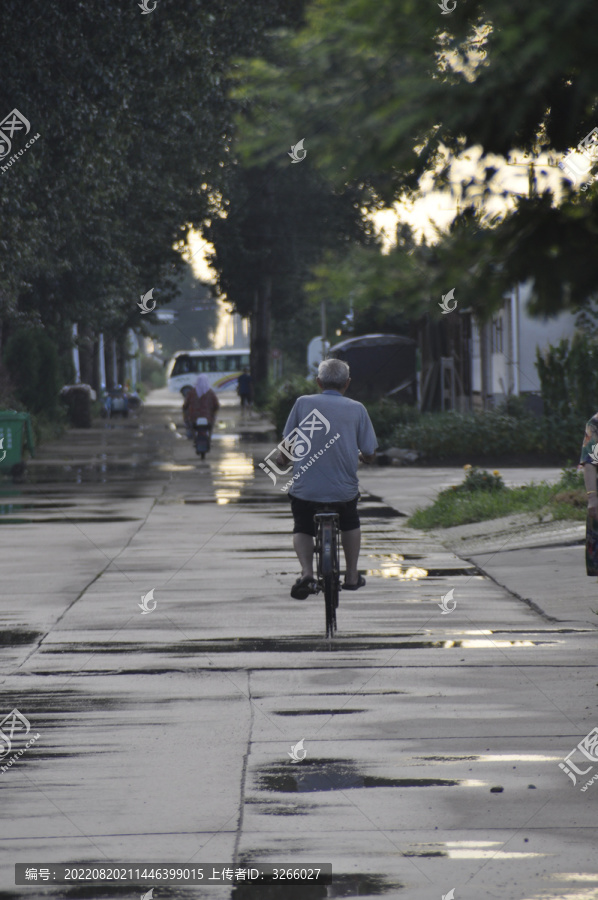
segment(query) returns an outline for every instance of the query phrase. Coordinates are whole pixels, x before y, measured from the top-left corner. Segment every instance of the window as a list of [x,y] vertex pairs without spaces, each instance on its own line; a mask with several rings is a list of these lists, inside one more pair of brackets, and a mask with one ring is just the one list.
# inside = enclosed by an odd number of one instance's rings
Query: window
[[212,357],[196,357],[194,361],[195,363],[195,371],[199,374],[203,374],[212,372],[217,371],[215,366],[216,360]]
[[186,374],[191,371],[190,366],[191,361],[190,357],[186,356],[181,356],[176,359],[172,372],[172,377]]
[[216,354],[212,356],[190,356],[186,355],[177,357],[173,368],[171,377],[189,374],[216,373],[228,373],[239,372],[245,367],[249,367],[249,354]]
[[491,351],[494,353],[503,353],[503,318],[501,314],[497,318],[493,319],[492,326],[492,344]]

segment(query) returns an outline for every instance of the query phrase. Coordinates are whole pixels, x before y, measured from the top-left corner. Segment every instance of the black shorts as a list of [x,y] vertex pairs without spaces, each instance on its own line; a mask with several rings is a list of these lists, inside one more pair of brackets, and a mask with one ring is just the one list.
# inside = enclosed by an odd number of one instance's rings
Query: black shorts
[[337,511],[339,515],[339,526],[341,531],[350,531],[360,528],[360,521],[357,509],[358,494],[351,500],[343,502],[326,503],[309,501],[289,495],[291,502],[291,508],[294,520],[293,533],[302,533],[315,537],[315,531],[314,514],[325,505]]

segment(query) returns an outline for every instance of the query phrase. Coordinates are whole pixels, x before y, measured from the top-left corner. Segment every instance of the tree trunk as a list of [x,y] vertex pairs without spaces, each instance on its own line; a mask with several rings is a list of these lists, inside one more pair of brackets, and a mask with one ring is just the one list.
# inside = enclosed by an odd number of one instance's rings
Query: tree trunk
[[263,275],[255,294],[254,307],[251,319],[251,373],[254,386],[254,391],[259,400],[267,390],[269,371],[270,331],[271,299],[272,279],[270,275]]
[[118,383],[124,387],[126,380],[126,368],[127,350],[126,337],[120,334],[114,343],[116,349],[117,373]]
[[115,341],[107,335],[105,335],[105,356],[106,378],[106,386],[108,390],[113,389],[116,385],[115,379],[113,375],[115,368]]
[[79,347],[79,356],[81,376],[82,383],[89,384],[96,390],[94,374],[93,341],[89,329],[83,325],[79,327],[79,335],[78,339]]
[[102,388],[100,374],[100,364],[99,360],[100,348],[100,343],[98,339],[93,341],[92,354],[92,366],[90,382],[89,382],[94,390],[99,394]]
[[485,322],[480,327],[480,354],[482,407],[484,410],[491,409],[493,405],[491,371],[491,332],[492,324]]

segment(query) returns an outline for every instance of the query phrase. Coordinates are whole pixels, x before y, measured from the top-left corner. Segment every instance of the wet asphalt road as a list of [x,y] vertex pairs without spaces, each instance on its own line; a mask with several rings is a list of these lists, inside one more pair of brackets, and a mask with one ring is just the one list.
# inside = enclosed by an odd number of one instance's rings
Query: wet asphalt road
[[[272,444],[238,438],[238,410],[228,409],[208,460],[199,461],[177,427],[177,409],[150,405],[139,418],[76,432],[42,449],[21,486],[2,482],[1,516],[2,717],[17,707],[40,737],[0,778],[0,900],[17,897],[138,897],[154,886],[154,897],[304,898],[357,896],[440,900],[454,888],[454,898],[517,900],[598,898],[597,787],[581,792],[557,765],[596,724],[596,627],[559,624],[523,603],[425,535],[405,528],[404,518],[369,487],[364,473],[362,569],[367,570],[367,589],[341,596],[338,637],[331,646],[325,639],[322,600],[291,601],[288,591],[298,569],[291,550],[288,502],[256,466]],[[152,884],[125,887],[32,885],[14,887],[16,861],[44,863],[332,863],[333,886],[187,887]],[[452,588],[460,603],[444,616],[437,603]],[[152,590],[156,608],[144,615],[137,604]],[[288,752],[302,739],[306,757],[293,764]],[[13,750],[25,745],[17,731]]]

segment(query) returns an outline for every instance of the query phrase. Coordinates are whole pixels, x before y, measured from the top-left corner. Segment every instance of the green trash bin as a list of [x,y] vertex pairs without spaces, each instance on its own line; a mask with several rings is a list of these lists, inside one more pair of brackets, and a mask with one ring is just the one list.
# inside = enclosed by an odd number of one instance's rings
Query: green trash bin
[[34,442],[30,414],[23,412],[17,412],[13,410],[0,410],[0,473],[9,473],[16,476],[22,473],[25,465],[24,458],[25,444],[30,454],[34,456]]

